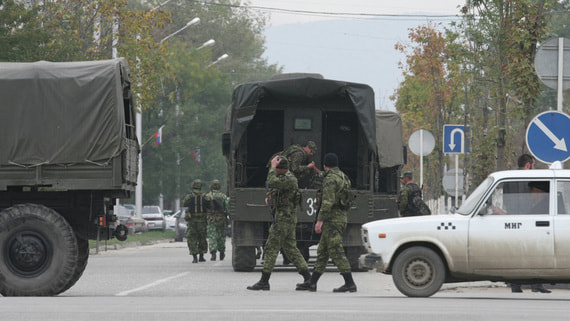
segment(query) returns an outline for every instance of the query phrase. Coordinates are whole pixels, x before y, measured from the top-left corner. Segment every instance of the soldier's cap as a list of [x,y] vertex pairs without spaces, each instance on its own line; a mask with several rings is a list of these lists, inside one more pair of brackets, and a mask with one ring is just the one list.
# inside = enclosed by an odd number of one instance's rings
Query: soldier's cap
[[413,176],[412,172],[410,171],[405,171],[407,172],[403,172],[400,176],[400,178],[409,177],[407,178],[412,178]]
[[199,179],[195,179],[192,183],[192,188],[195,189],[201,189],[202,187],[202,181]]
[[277,165],[276,168],[279,169],[288,169],[289,167],[289,162],[287,158],[283,156],[279,156],[281,160]]
[[338,156],[334,153],[327,153],[325,156],[323,163],[326,166],[331,168],[333,167],[337,167],[338,165]]
[[546,181],[532,181],[528,183],[529,188],[535,188],[540,190],[546,193],[549,193],[549,183]]
[[317,152],[317,146],[315,142],[310,140],[307,143],[307,145],[312,152],[315,153]]

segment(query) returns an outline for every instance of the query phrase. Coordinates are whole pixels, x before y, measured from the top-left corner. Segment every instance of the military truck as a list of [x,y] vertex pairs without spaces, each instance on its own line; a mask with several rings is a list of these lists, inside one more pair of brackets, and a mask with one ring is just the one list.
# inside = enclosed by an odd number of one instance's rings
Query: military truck
[[[311,158],[321,170],[325,153],[334,152],[339,156],[339,166],[351,179],[352,187],[357,196],[349,213],[347,228],[343,239],[346,253],[353,269],[358,270],[358,257],[365,252],[360,235],[360,228],[362,224],[370,221],[398,216],[397,197],[399,190],[399,173],[404,161],[401,120],[396,113],[375,110],[373,90],[367,85],[326,79],[319,75],[295,74],[268,81],[241,84],[235,88],[231,104],[226,114],[226,129],[222,136],[222,148],[227,161],[228,177],[228,191],[230,198],[230,216],[232,224],[232,263],[234,271],[252,271],[260,257],[259,249],[264,245],[272,219],[269,208],[263,203],[266,196],[265,182],[268,171],[267,165],[271,156],[293,144],[303,145],[309,140],[316,142],[318,151]],[[298,209],[297,244],[305,258],[309,260],[309,247],[318,243],[319,235],[313,232],[313,222],[317,214],[316,199],[318,180],[298,181],[302,194],[302,204]]]
[[30,63],[0,63],[0,159],[0,293],[5,296],[47,296],[59,294],[74,285],[85,269],[89,255],[89,239],[107,240],[116,237],[126,239],[126,228],[118,224],[117,219],[112,210],[117,198],[127,198],[135,189],[138,171],[138,154],[140,149],[135,133],[135,113],[127,62],[123,58],[103,61],[54,63],[45,61]]

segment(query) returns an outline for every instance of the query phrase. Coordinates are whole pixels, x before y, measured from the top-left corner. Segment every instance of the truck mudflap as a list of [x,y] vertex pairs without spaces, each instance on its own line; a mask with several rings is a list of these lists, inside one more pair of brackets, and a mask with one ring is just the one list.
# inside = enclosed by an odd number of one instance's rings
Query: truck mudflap
[[360,256],[358,262],[360,269],[371,270],[375,269],[378,272],[384,272],[383,269],[383,261],[381,256],[376,254],[368,253]]

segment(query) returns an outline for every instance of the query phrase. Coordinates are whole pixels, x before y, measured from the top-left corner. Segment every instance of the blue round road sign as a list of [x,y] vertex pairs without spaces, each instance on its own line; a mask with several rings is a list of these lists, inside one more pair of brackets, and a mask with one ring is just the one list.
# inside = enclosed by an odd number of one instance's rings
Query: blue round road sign
[[564,162],[570,158],[570,154],[567,142],[570,142],[570,117],[564,113],[556,111],[548,111],[537,115],[528,125],[526,133],[526,140],[528,148],[535,158],[545,163],[552,163],[556,161]]

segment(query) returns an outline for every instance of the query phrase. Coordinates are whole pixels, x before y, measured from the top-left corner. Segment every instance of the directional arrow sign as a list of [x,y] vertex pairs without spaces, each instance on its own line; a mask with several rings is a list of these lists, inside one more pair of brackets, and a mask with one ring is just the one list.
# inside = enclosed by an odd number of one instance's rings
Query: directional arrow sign
[[465,135],[466,131],[464,125],[444,125],[443,149],[444,153],[453,154],[459,154],[468,153],[470,149],[466,145],[466,139]]
[[548,111],[537,115],[529,124],[526,134],[526,142],[529,149],[535,158],[545,163],[552,163],[556,161],[564,162],[570,158],[569,147],[566,142],[570,142],[570,117],[564,113],[555,111]]

